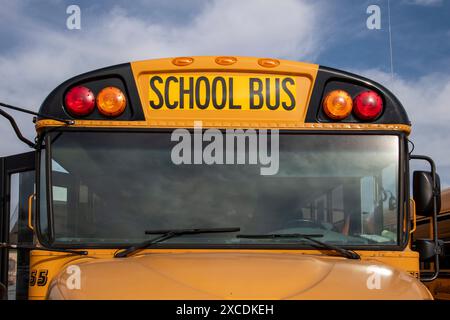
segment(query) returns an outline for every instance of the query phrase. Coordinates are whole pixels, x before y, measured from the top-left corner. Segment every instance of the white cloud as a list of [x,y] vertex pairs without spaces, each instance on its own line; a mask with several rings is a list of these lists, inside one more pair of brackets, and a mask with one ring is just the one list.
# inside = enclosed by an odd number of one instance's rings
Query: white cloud
[[[171,26],[146,19],[130,16],[126,9],[118,7],[112,8],[100,15],[94,23],[82,24],[81,31],[67,30],[64,23],[58,30],[23,14],[21,6],[11,5],[3,18],[14,17],[23,38],[19,47],[0,56],[0,101],[36,109],[48,93],[61,82],[74,75],[101,67],[124,62],[151,58],[190,55],[248,55],[311,60],[319,51],[322,40],[319,13],[324,14],[324,8],[319,8],[317,3],[306,1],[285,0],[281,1],[253,0],[243,1],[217,0],[207,4],[193,18]],[[8,124],[0,118],[0,155],[12,154],[26,149],[15,138]],[[35,135],[30,122],[31,118],[17,115],[21,126],[28,137]]]
[[[209,3],[195,14],[192,19],[186,19],[175,24],[169,24],[131,15],[127,9],[117,7],[108,9],[98,16],[95,23],[82,23],[82,31],[68,31],[63,22],[59,29],[25,15],[21,6],[10,3],[0,14],[0,18],[10,24],[21,20],[17,27],[18,35],[21,39],[20,44],[10,50],[4,50],[0,56],[0,101],[36,109],[48,93],[61,82],[74,75],[104,66],[135,60],[162,57],[188,55],[244,55],[276,57],[299,60],[314,60],[316,56],[325,46],[323,16],[327,7],[319,2],[286,0],[278,1],[250,0],[246,1],[217,0]],[[399,98],[404,105],[413,123],[413,138],[417,152],[433,156],[444,174],[443,180],[450,184],[450,158],[448,154],[448,138],[450,134],[450,104],[446,101],[450,95],[450,77],[442,74],[432,74],[413,81],[397,77],[392,84],[388,74],[373,69],[360,72],[388,86]],[[6,120],[0,118],[0,156],[30,150],[17,140]],[[30,117],[14,112],[26,136],[33,137],[35,133]],[[416,0],[411,2],[425,5],[440,4],[438,0]]]

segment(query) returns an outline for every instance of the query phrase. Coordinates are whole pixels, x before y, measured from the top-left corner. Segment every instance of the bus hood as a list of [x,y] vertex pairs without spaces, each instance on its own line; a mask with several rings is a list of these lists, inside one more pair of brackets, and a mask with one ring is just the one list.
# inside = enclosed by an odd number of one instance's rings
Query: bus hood
[[431,295],[421,282],[402,271],[390,267],[374,260],[354,260],[338,257],[286,253],[200,252],[175,253],[151,253],[124,258],[98,259],[67,265],[51,282],[47,296],[50,299],[431,299]]

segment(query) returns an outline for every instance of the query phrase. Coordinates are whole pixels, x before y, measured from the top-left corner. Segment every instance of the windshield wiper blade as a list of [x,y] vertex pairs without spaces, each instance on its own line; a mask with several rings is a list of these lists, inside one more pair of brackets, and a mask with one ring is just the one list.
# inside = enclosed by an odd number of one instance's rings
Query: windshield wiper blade
[[153,238],[136,245],[134,245],[122,251],[115,253],[114,257],[118,258],[127,257],[132,254],[138,251],[146,248],[162,241],[175,237],[182,235],[191,234],[217,233],[236,232],[240,231],[240,227],[232,227],[230,228],[203,228],[181,229],[175,229],[153,230],[149,230],[145,231],[145,234],[161,234],[160,236]]
[[291,233],[287,233],[285,234],[240,234],[236,236],[237,238],[258,239],[283,238],[295,238],[316,237],[323,237],[323,234],[307,234]]
[[360,259],[360,255],[351,250],[345,249],[338,246],[334,245],[314,239],[318,237],[323,237],[323,234],[306,234],[292,233],[290,234],[262,234],[258,235],[258,234],[251,235],[241,234],[237,235],[237,238],[258,239],[264,239],[287,238],[299,238],[306,239],[314,243],[323,248],[327,249],[332,250],[338,253],[342,256],[351,259]]

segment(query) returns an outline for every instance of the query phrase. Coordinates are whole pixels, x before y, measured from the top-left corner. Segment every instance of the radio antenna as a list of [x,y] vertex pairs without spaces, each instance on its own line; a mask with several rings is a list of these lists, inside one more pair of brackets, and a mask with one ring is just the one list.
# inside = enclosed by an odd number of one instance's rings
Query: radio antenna
[[390,0],[387,0],[388,10],[388,25],[389,39],[390,57],[391,80],[393,83],[394,77],[393,56],[392,40],[391,23],[390,1]]

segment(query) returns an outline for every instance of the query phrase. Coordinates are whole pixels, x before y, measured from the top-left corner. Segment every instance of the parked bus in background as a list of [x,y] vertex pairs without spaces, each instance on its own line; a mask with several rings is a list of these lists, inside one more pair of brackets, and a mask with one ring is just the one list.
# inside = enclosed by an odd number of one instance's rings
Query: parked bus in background
[[[442,191],[441,200],[441,210],[437,218],[438,222],[438,230],[439,238],[444,242],[443,251],[440,258],[440,268],[439,277],[435,280],[426,284],[430,291],[436,299],[445,300],[450,300],[450,187]],[[417,220],[417,232],[413,235],[418,238],[429,238],[433,231],[431,229],[430,218],[423,217],[418,219]],[[423,268],[429,269],[433,264],[424,262],[423,264]]]
[[[133,62],[93,71],[67,80],[49,94],[36,115],[36,140],[31,142],[21,134],[12,118],[3,110],[20,108],[1,103],[0,112],[11,122],[18,138],[33,148],[33,152],[1,158],[1,282],[20,299],[433,299],[424,282],[435,280],[439,273],[439,250],[436,219],[440,204],[440,184],[433,160],[428,157],[410,154],[408,137],[412,127],[405,110],[396,97],[383,86],[360,76],[314,64],[275,59],[227,56],[171,58]],[[430,217],[433,228],[429,237],[412,239],[417,215]],[[16,280],[11,286],[7,281],[9,258],[16,249],[17,255]],[[410,172],[410,161],[426,161],[431,170]],[[427,273],[421,273],[420,262],[435,261]]]

